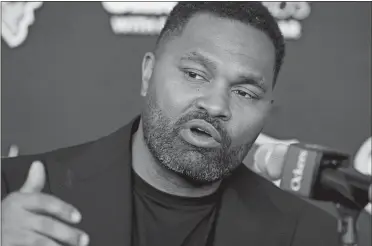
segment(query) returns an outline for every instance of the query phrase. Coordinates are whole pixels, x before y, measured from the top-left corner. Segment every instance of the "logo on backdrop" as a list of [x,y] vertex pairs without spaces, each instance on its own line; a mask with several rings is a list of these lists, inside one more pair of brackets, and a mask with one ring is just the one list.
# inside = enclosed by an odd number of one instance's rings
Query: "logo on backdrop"
[[[155,35],[159,34],[166,21],[167,16],[177,3],[178,2],[102,2],[102,5],[105,10],[112,15],[110,18],[110,24],[112,29],[115,34],[130,34],[151,35]],[[302,27],[300,21],[308,17],[310,13],[310,5],[306,2],[262,2],[276,19],[283,34],[286,39],[300,39],[302,32]]]
[[10,46],[8,47],[14,48],[22,44],[26,40],[28,33],[29,26],[33,24],[34,20],[34,13],[36,9],[41,7],[44,2],[26,2],[1,2],[2,29],[1,33],[3,40]]
[[[110,24],[111,28],[115,34],[124,34],[155,35],[159,34],[165,23],[167,17],[170,12],[178,2],[102,2],[102,6],[107,12],[111,14],[110,19]],[[2,39],[12,48],[18,47],[26,40],[30,26],[34,23],[35,18],[34,14],[36,9],[40,8],[44,2],[29,2],[21,1],[19,2],[1,2],[2,12],[1,10],[2,24]],[[280,28],[283,34],[286,39],[297,39],[301,37],[302,31],[301,21],[309,16],[310,12],[310,5],[306,2],[262,2],[277,20]]]

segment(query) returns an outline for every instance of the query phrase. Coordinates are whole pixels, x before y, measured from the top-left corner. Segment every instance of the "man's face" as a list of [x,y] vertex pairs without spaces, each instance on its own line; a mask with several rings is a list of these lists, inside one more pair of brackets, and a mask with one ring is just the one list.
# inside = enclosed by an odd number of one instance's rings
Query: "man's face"
[[194,184],[206,184],[214,182],[228,176],[242,161],[262,129],[271,107],[275,56],[275,49],[269,38],[263,32],[243,23],[213,16],[209,14],[198,14],[191,18],[181,35],[167,41],[159,49],[156,56],[149,54],[144,57],[141,95],[145,97],[145,108],[142,114],[144,137],[146,143],[155,159],[163,166],[179,175]]

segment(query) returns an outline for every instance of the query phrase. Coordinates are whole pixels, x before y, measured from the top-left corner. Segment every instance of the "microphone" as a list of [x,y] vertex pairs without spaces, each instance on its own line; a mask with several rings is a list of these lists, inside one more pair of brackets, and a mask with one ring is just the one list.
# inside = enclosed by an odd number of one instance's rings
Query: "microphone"
[[260,146],[257,150],[254,156],[255,164],[254,168],[261,171],[263,174],[273,181],[281,178],[280,186],[282,189],[303,197],[315,200],[326,201],[330,201],[353,210],[362,210],[369,202],[368,192],[371,181],[371,177],[360,173],[352,167],[349,155],[337,151],[329,148],[310,144],[296,143],[291,145],[275,144],[269,144]]

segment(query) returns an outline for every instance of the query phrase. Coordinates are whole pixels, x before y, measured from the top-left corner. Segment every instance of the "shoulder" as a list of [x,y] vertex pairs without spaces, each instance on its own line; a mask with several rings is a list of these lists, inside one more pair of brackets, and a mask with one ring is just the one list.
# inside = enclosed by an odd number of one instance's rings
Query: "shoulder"
[[6,170],[14,168],[18,169],[23,167],[24,166],[30,166],[30,162],[37,160],[41,160],[50,157],[62,158],[63,159],[71,157],[83,150],[86,147],[95,142],[96,141],[91,141],[93,142],[87,142],[82,144],[70,146],[69,147],[61,148],[46,152],[34,154],[20,155],[22,156],[12,157],[3,157],[1,160],[2,166],[2,170]]
[[[281,189],[271,182],[250,170],[246,166],[242,165],[237,176],[236,174],[235,188],[239,191],[240,196],[249,196],[249,194],[245,192],[247,186],[254,186],[255,191],[260,197],[260,202],[265,202],[274,211],[283,215],[281,217],[295,220],[295,225],[293,237],[293,245],[320,245],[329,246],[338,245],[337,222],[336,218],[332,215],[319,207],[295,195]],[[249,201],[249,197],[245,198]]]
[[116,145],[124,139],[125,142],[129,137],[131,123],[117,130],[106,136],[104,136],[95,140],[83,143],[42,153],[5,158],[1,159],[2,168],[2,172],[8,172],[14,170],[19,170],[28,169],[33,161],[38,160],[42,161],[44,160],[51,159],[56,160],[60,163],[64,163],[80,155],[86,151],[86,150],[109,149],[114,145]]
[[[71,159],[78,155],[85,149],[93,144],[98,140],[89,142],[64,148],[62,148],[43,153],[24,155],[15,157],[1,158],[1,171],[2,187],[2,193],[10,193],[11,192],[17,189],[22,185],[26,178],[30,167],[33,161],[40,161],[44,163],[50,159],[56,160],[60,160],[61,163],[66,162]],[[3,198],[5,194],[2,194]]]
[[108,135],[92,141],[81,144],[55,150],[44,153],[7,158],[3,158],[1,163],[2,183],[7,189],[2,188],[2,191],[6,191],[8,193],[18,189],[23,183],[27,175],[32,162],[37,160],[42,162],[46,167],[47,177],[52,172],[61,175],[66,172],[67,169],[76,167],[76,165],[83,166],[84,170],[94,170],[94,166],[89,165],[92,160],[100,160],[102,166],[108,157],[114,158],[118,153],[122,152],[124,145],[129,143],[131,126],[132,122],[131,123]]

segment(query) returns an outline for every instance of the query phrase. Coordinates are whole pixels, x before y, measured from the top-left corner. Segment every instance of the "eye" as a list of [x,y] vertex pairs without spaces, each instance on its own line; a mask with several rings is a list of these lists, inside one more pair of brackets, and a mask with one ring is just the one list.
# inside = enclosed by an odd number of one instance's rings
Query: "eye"
[[245,99],[259,99],[259,96],[254,93],[251,92],[249,93],[243,90],[237,89],[233,91],[233,92],[239,96],[244,98]]
[[190,71],[186,70],[185,72],[184,70],[184,76],[185,74],[186,78],[194,80],[205,80],[203,81],[207,80],[201,75],[196,72],[192,71]]

